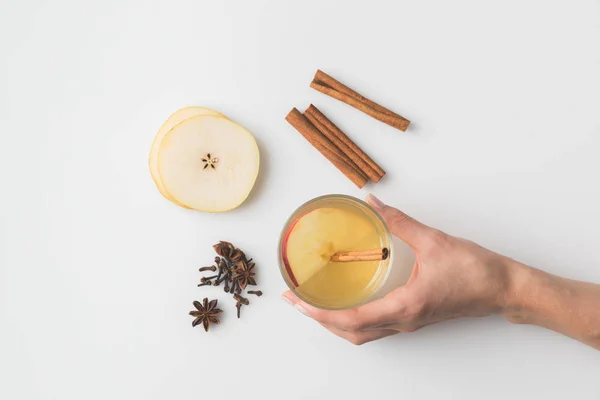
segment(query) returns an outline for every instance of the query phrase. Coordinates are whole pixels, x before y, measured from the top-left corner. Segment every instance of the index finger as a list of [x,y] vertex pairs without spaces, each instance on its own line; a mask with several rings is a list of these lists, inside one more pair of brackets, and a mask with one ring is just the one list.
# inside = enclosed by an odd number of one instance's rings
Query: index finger
[[290,291],[286,291],[283,295],[283,298],[294,306],[297,310],[310,317],[322,324],[329,325],[341,330],[353,332],[366,330],[373,327],[390,324],[394,323],[394,305],[389,299],[381,298],[352,309],[342,310],[325,310],[314,307],[301,300],[300,298]]

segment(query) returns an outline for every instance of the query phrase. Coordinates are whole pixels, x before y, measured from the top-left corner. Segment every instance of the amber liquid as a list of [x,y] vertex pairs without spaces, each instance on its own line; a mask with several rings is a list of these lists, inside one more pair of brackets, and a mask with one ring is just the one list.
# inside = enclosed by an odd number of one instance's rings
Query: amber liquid
[[330,262],[329,257],[337,251],[352,251],[370,249],[381,247],[382,240],[373,216],[351,206],[342,205],[333,207],[324,207],[314,210],[298,219],[289,235],[288,246],[288,255],[292,270],[312,269],[308,279],[301,283],[296,290],[301,296],[327,308],[336,308],[361,302],[370,296],[373,290],[372,284],[381,266],[382,261],[340,262]]

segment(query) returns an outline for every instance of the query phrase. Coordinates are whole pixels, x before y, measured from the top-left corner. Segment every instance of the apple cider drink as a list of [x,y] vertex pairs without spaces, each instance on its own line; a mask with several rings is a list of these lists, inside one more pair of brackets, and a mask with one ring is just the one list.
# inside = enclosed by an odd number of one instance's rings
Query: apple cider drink
[[314,199],[303,205],[291,216],[282,233],[279,249],[281,272],[290,289],[307,302],[317,307],[329,309],[340,309],[354,306],[373,298],[386,280],[391,264],[389,259],[374,261],[332,262],[331,257],[334,253],[344,251],[357,251],[384,247],[389,248],[391,239],[385,223],[369,205],[353,197],[340,195],[330,195]]

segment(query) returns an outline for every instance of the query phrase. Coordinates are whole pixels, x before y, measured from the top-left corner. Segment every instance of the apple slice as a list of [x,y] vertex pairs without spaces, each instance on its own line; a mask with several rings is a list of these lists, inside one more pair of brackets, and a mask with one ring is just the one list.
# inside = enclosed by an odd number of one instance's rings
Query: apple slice
[[158,170],[158,155],[161,143],[165,135],[175,126],[181,122],[189,118],[200,115],[214,115],[223,116],[223,115],[213,110],[202,107],[193,106],[180,109],[171,115],[158,131],[152,145],[149,157],[149,167],[152,178],[160,193],[167,199],[173,202],[177,203],[177,201],[171,197],[165,189],[160,177]]
[[223,117],[212,115],[201,115],[186,119],[171,129],[164,137],[161,143],[158,156],[158,166],[159,176],[168,194],[180,204],[199,211],[216,212],[228,211],[237,207],[246,199],[254,185],[259,171],[259,151],[254,137],[243,127]]
[[312,211],[300,217],[292,226],[284,238],[282,252],[284,264],[292,282],[298,287],[309,280],[330,263],[331,256],[338,251],[354,250],[356,245],[362,241],[364,237],[372,232],[373,228],[365,217],[357,213],[344,208],[323,207]]

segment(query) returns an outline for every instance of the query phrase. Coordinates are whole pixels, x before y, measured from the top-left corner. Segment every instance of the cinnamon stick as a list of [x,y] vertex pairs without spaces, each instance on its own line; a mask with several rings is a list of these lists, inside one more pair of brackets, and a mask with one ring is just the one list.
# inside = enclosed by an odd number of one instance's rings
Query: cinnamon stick
[[378,111],[391,116],[395,116],[400,118],[404,118],[403,117],[380,105],[361,95],[357,92],[345,85],[335,79],[321,70],[317,70],[314,79],[315,80],[348,95]]
[[[367,181],[369,179],[352,160],[348,157],[330,140],[317,128],[305,118],[306,122],[310,125],[315,129],[317,133],[311,133],[310,137],[312,137],[322,145],[329,151],[336,155],[337,157],[341,158],[343,162],[349,165],[359,175]],[[293,110],[289,113],[292,114]],[[304,116],[300,113],[304,117]]]
[[310,86],[319,91],[354,107],[370,116],[402,131],[406,131],[410,123],[409,120],[399,115],[361,95],[357,92],[341,83],[325,73],[318,69]]
[[330,260],[333,262],[342,262],[365,261],[373,261],[384,260],[388,258],[389,254],[389,248],[379,248],[377,249],[357,251],[339,252],[332,255]]
[[385,171],[376,163],[342,131],[320,111],[312,104],[306,110],[304,114],[308,120],[336,145],[362,170],[365,175],[375,182],[377,182],[385,175]]
[[319,128],[315,126],[322,135],[317,136],[317,140],[318,140],[326,147],[332,152],[336,154],[338,157],[342,158],[344,162],[351,166],[357,173],[361,175],[368,180],[368,176],[360,169],[353,160],[349,157],[332,141],[330,137],[324,134]]
[[354,166],[344,160],[343,153],[320,132],[310,121],[295,108],[293,108],[286,117],[286,120],[314,147],[358,187],[361,188],[366,184],[367,178]]
[[327,127],[314,117],[314,115],[310,114],[305,111],[304,116],[312,123],[314,127],[318,129],[332,144],[344,154],[345,161],[351,163],[361,174],[367,178],[371,178],[370,177],[363,167],[362,169],[358,164],[352,157],[352,153],[349,148],[334,135]]

